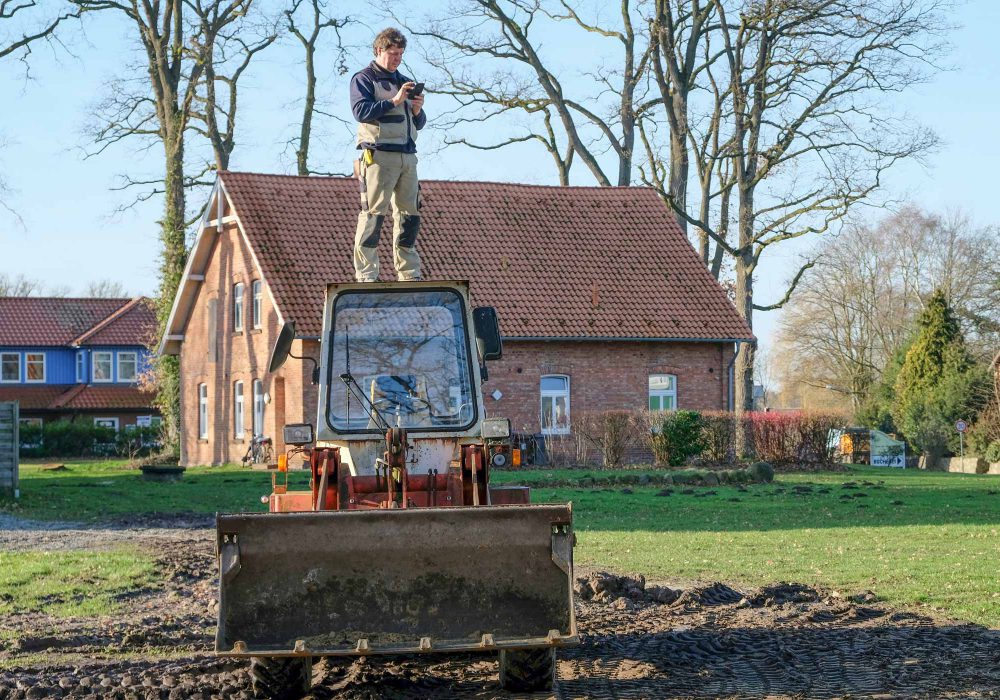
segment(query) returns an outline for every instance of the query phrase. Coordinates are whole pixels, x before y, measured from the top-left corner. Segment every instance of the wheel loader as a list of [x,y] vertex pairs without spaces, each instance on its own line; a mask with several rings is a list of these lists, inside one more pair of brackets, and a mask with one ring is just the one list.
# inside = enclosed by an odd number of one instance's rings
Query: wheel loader
[[[312,662],[319,657],[480,652],[498,655],[500,686],[515,692],[552,688],[558,648],[578,643],[572,595],[572,504],[531,505],[528,487],[490,485],[490,470],[512,463],[509,420],[488,415],[481,386],[488,377],[488,362],[501,358],[502,347],[496,313],[491,307],[471,308],[468,283],[427,281],[329,285],[326,292],[320,358],[312,373],[319,392],[316,423],[285,426],[286,452],[279,456],[265,513],[218,514],[219,605],[216,654],[249,658],[256,696],[295,699],[309,692]],[[274,373],[289,356],[295,332],[291,322],[282,327],[271,355],[269,371]],[[301,459],[311,472],[309,490],[288,489],[288,461]]]

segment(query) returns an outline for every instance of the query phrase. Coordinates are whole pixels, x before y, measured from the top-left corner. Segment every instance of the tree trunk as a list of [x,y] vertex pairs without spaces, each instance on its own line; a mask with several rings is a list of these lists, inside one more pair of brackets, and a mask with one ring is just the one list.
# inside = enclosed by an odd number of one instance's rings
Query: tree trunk
[[[689,170],[689,153],[688,148],[687,95],[680,86],[674,86],[676,91],[672,97],[673,109],[675,116],[675,121],[670,130],[670,158],[669,195],[675,208],[679,211],[687,211],[687,189]],[[688,230],[687,221],[681,216],[676,216],[678,223],[686,236]]]
[[[178,126],[183,120],[178,113],[172,117],[176,128],[170,129],[164,142],[165,160],[165,210],[161,226],[161,240],[163,251],[160,274],[160,286],[157,305],[160,338],[165,334],[168,319],[183,273],[186,261],[185,228],[185,197],[183,159],[184,154],[183,129]],[[162,413],[167,444],[179,445],[179,358],[175,356],[160,356],[156,363],[158,389],[157,404]]]
[[317,79],[315,74],[314,59],[315,50],[312,46],[306,45],[306,60],[305,65],[307,81],[304,109],[300,133],[299,146],[296,152],[298,176],[309,176],[308,158],[311,134],[311,125],[315,108],[315,92]]

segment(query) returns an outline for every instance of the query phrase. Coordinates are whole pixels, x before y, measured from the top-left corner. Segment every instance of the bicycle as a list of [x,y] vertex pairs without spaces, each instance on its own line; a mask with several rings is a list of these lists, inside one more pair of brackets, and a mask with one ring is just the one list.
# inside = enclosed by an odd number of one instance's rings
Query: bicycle
[[255,464],[270,464],[273,457],[272,439],[261,435],[256,435],[252,437],[246,453],[242,459],[243,466]]

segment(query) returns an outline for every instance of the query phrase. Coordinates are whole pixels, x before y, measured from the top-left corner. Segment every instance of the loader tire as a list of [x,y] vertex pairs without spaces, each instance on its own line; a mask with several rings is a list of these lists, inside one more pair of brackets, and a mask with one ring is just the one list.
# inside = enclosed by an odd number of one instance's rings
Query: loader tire
[[252,657],[250,668],[252,683],[253,697],[272,700],[298,700],[310,692],[312,683],[312,657]]
[[532,692],[552,689],[554,683],[556,666],[554,648],[536,648],[534,649],[522,649],[500,650],[499,655],[499,674],[500,684],[503,689],[514,692]]

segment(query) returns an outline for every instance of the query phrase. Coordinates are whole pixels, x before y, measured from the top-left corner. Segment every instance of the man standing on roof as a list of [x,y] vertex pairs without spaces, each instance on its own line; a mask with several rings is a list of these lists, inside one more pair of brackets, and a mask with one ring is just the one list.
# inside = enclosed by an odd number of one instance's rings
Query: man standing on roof
[[350,89],[352,112],[358,122],[357,147],[361,152],[359,171],[361,206],[354,246],[355,275],[358,282],[378,281],[379,263],[377,247],[384,218],[391,204],[394,218],[393,235],[394,262],[399,280],[417,280],[421,278],[421,264],[415,245],[420,225],[416,146],[417,133],[427,122],[423,109],[422,84],[415,83],[398,71],[407,42],[405,36],[396,28],[386,28],[376,36],[373,43],[375,60],[352,77]]

